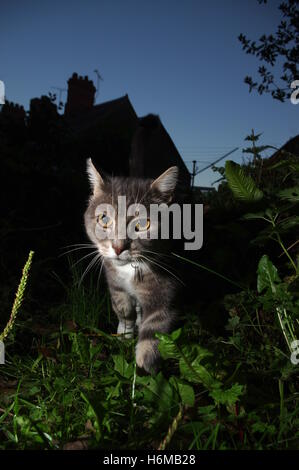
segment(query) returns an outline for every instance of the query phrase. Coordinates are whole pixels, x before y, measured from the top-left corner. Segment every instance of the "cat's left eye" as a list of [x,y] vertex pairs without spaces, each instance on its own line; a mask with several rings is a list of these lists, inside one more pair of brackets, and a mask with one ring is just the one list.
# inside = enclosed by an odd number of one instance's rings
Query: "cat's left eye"
[[113,219],[106,214],[102,213],[104,214],[99,214],[97,218],[97,222],[105,229],[112,225]]
[[135,226],[135,230],[136,232],[145,231],[149,229],[150,225],[150,219],[139,219],[136,224]]

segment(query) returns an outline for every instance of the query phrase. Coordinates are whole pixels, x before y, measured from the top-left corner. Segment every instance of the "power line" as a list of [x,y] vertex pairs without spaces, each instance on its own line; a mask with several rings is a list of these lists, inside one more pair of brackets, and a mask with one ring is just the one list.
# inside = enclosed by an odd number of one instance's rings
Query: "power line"
[[[197,160],[195,161],[198,163],[210,163],[210,160]],[[193,163],[195,160],[192,160],[188,161],[184,160],[185,163]]]
[[215,164],[227,157],[233,153],[238,150],[239,147],[237,147],[235,148],[219,158],[211,163],[210,162],[207,166],[200,170],[197,167],[196,162],[197,164],[196,160],[194,160],[192,161],[193,165],[193,167],[191,175],[191,185],[192,189],[194,187],[194,183],[195,177],[196,176],[201,173],[205,171],[211,167]]

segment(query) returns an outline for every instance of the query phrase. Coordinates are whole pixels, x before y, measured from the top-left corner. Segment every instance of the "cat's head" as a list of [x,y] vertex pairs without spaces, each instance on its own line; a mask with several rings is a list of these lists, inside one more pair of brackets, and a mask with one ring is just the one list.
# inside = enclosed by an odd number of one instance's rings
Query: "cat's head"
[[[172,200],[178,177],[178,167],[172,167],[167,170],[155,180],[130,177],[102,177],[89,158],[87,162],[87,171],[92,191],[87,209],[85,213],[85,226],[88,236],[104,259],[111,259],[120,264],[124,264],[139,259],[151,258],[153,253],[167,251],[168,240],[161,240],[159,233],[159,222],[150,219],[150,204],[169,204]],[[125,197],[120,205],[119,196]],[[152,233],[156,233],[156,238],[152,239]],[[142,213],[144,207],[147,214]],[[122,237],[118,236],[121,229]]]

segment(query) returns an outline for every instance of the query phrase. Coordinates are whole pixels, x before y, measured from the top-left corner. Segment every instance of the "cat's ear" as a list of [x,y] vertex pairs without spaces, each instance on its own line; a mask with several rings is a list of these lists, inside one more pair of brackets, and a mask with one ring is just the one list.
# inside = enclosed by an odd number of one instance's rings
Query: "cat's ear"
[[91,159],[90,157],[87,161],[87,172],[91,187],[94,195],[98,195],[101,191],[104,185],[104,182],[101,176],[93,164]]
[[172,196],[178,180],[179,171],[178,167],[174,166],[167,170],[151,183],[151,189],[158,192],[166,198],[169,202],[172,198]]

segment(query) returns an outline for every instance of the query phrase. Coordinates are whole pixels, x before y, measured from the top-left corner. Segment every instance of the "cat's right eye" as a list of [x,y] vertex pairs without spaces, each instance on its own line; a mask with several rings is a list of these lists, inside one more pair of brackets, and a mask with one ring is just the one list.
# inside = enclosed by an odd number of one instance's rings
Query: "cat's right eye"
[[135,231],[138,232],[147,231],[150,226],[150,220],[148,219],[139,219],[136,224],[135,227]]
[[106,214],[104,213],[102,213],[97,216],[97,223],[98,223],[105,229],[106,229],[112,225],[113,219]]

